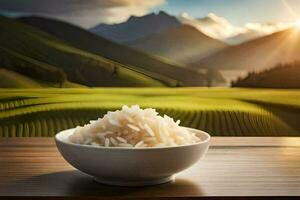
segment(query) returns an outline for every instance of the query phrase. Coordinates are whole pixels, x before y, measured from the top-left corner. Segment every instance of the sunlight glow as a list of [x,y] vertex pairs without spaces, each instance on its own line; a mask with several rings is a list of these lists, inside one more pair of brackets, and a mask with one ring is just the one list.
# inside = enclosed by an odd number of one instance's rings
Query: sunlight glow
[[294,24],[294,26],[298,29],[300,29],[300,19],[298,19]]

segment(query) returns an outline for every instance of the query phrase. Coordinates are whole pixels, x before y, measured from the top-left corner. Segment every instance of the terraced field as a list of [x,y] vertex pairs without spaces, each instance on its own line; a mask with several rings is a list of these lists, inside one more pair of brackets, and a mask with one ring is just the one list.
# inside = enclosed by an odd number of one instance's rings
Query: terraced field
[[167,114],[176,119],[180,119],[182,125],[205,130],[216,136],[300,136],[300,90],[243,89],[219,88],[212,89],[204,88],[179,88],[175,89],[167,88],[98,88],[96,89],[79,88],[75,89],[0,89],[0,137],[46,136],[52,136],[60,130],[77,126],[102,116],[108,110],[112,110],[120,108],[124,104],[139,104],[144,107],[156,107],[161,114]]

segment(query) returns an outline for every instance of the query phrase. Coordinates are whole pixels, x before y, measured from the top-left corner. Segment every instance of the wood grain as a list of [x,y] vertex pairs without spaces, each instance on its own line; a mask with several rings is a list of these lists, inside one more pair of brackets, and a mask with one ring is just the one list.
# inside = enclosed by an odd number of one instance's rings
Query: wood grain
[[76,170],[63,160],[56,148],[52,138],[12,138],[0,139],[0,196],[14,196],[15,198],[25,196],[35,196],[39,198],[61,197],[84,198],[88,197],[92,198],[101,197],[111,199],[129,197],[139,199],[145,197],[157,198],[166,197],[170,198],[185,197],[202,197],[210,199],[227,198],[231,197],[245,199],[250,199],[264,196],[263,199],[276,198],[286,196],[297,198],[300,194],[300,138],[226,138],[218,137],[212,139],[212,144],[205,158],[189,169],[177,175],[175,182],[155,186],[135,188],[106,186],[96,183],[92,178]]

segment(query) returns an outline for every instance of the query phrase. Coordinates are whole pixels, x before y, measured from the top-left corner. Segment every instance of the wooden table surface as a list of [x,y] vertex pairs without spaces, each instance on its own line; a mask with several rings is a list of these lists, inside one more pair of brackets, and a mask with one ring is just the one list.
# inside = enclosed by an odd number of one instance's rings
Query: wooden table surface
[[287,196],[291,196],[296,199],[300,197],[300,138],[265,138],[213,137],[211,146],[205,158],[187,170],[177,175],[174,182],[153,186],[136,188],[107,186],[94,182],[92,178],[72,168],[60,155],[56,148],[53,138],[0,138],[0,196],[12,196],[16,198],[25,199],[20,196],[35,196],[42,199],[53,197],[70,197],[70,199],[92,199],[100,197],[111,199],[130,197],[138,199],[145,197],[157,198],[166,197],[172,198],[181,197],[203,197],[203,199],[270,199]]

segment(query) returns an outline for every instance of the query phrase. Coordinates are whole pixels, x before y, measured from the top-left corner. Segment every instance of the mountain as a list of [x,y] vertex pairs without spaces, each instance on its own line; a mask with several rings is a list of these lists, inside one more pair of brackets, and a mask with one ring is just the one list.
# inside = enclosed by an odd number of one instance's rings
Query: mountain
[[38,28],[44,31],[77,48],[105,58],[127,66],[131,69],[157,79],[170,86],[180,85],[187,86],[200,86],[204,84],[206,77],[192,69],[187,69],[182,66],[169,63],[158,58],[111,41],[68,23],[52,19],[37,17],[27,17],[18,19],[22,22]]
[[249,41],[256,39],[260,37],[261,37],[265,36],[260,32],[255,30],[248,30],[248,31],[241,33],[238,34],[231,37],[225,39],[225,42],[231,45],[236,45]]
[[249,73],[246,78],[239,79],[232,84],[233,87],[249,87],[270,88],[300,88],[300,61],[286,64],[281,64],[273,68],[257,73]]
[[128,43],[128,45],[139,50],[141,50],[154,55],[164,57],[176,62],[183,64],[186,64],[194,62],[209,55],[227,47],[223,42],[213,39],[202,33],[195,28],[191,26],[187,25],[180,25],[182,26],[173,27],[158,33],[153,34],[137,40]]
[[130,67],[122,66],[108,59],[77,48],[59,39],[32,26],[21,23],[13,19],[9,19],[4,17],[0,17],[0,66],[8,70],[21,74],[37,81],[47,82],[53,84],[57,83],[62,86],[65,82],[70,81],[88,86],[161,86],[165,84],[157,80],[135,70],[130,69]]
[[236,78],[250,71],[261,71],[270,67],[275,66],[281,63],[289,63],[299,59],[300,45],[300,31],[297,29],[290,29],[278,32],[266,36],[238,45],[229,47],[214,54],[200,60],[192,64],[193,67],[198,69],[201,68],[212,68],[220,70],[224,72],[228,72],[235,73],[231,78],[232,79]]
[[113,41],[122,43],[138,39],[148,35],[162,31],[171,27],[175,27],[181,24],[175,17],[171,16],[161,10],[158,14],[153,13],[140,17],[132,16],[125,22],[118,24],[108,25],[110,24],[100,24],[90,29],[90,31],[96,34],[104,37]]

